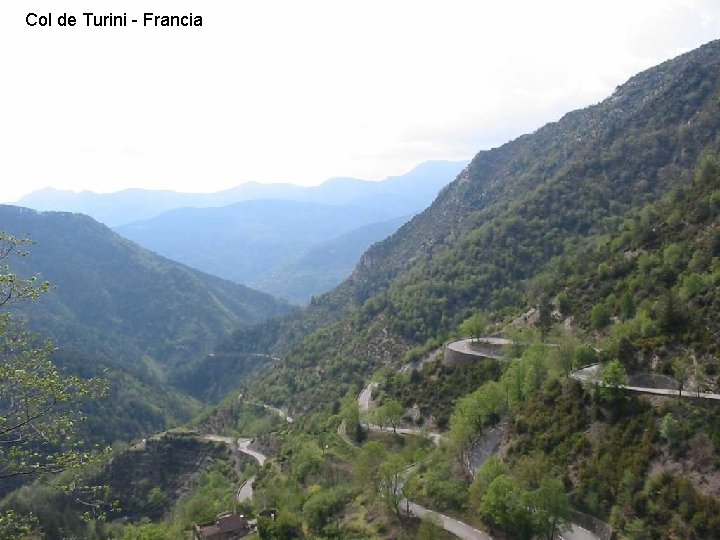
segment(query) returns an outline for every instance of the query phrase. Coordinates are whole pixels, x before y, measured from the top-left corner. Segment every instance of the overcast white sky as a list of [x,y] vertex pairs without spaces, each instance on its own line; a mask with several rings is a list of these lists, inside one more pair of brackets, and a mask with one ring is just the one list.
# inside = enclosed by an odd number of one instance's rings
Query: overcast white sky
[[[161,188],[189,191],[217,191],[247,181],[282,181],[310,185],[338,175],[377,179],[404,172],[425,159],[464,159],[560,117],[564,112],[599,101],[634,73],[720,36],[720,2],[716,0],[488,1],[361,0],[125,1],[36,0],[4,3],[0,23],[0,177],[4,202],[44,186],[109,192],[128,187]],[[203,15],[203,28],[59,28],[28,28],[24,18],[29,13],[123,13],[142,19],[143,12]]]

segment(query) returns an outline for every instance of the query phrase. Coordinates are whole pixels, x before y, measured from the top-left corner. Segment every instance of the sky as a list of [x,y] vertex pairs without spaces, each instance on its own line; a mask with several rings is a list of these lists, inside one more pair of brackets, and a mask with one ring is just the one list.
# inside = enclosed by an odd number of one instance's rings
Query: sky
[[[110,192],[130,187],[197,192],[218,191],[249,181],[316,185],[330,177],[349,176],[374,180],[402,173],[429,159],[469,159],[478,151],[499,145],[575,109],[601,101],[633,74],[720,37],[720,4],[717,0],[487,1],[362,0],[120,1],[33,0],[5,3],[0,20],[0,201],[9,202],[42,187]],[[123,14],[142,20],[143,13],[202,15],[203,26],[190,28],[120,27],[86,28],[82,12]],[[54,14],[52,27],[27,26],[27,13]],[[56,18],[64,12],[79,17],[77,27],[58,27]]]

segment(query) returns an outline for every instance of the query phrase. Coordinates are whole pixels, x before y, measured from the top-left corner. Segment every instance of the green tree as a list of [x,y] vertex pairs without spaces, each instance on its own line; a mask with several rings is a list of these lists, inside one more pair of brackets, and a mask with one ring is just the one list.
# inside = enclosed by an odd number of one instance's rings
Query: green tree
[[624,320],[628,320],[634,317],[636,312],[636,304],[633,295],[630,291],[626,291],[620,299],[620,312]]
[[440,538],[443,530],[442,521],[437,515],[431,512],[428,512],[423,516],[417,535],[418,540],[436,540]]
[[[315,533],[321,533],[331,518],[337,515],[340,510],[344,507],[349,497],[349,491],[344,487],[333,488],[321,490],[310,496],[303,506],[303,513],[310,527]],[[336,529],[339,529],[339,525],[336,521]]]
[[346,433],[352,441],[359,442],[362,437],[362,432],[360,422],[360,412],[358,404],[354,394],[343,397],[341,401],[340,415],[345,424]]
[[258,518],[258,532],[261,540],[290,540],[302,537],[301,530],[301,525],[293,515],[286,512],[280,512],[275,520],[269,517],[262,516]]
[[[81,407],[84,400],[98,398],[106,393],[105,381],[96,379],[88,380],[62,374],[50,359],[55,347],[48,341],[41,342],[12,319],[9,313],[0,313],[0,440],[0,481],[15,477],[40,478],[47,482],[48,476],[88,463],[93,457],[76,438],[77,423],[83,418]],[[17,302],[32,301],[48,289],[49,285],[35,277],[20,280],[5,263],[0,269],[0,307]],[[16,238],[0,232],[0,261],[16,255],[22,257],[28,254],[22,249],[30,241]],[[76,485],[71,494],[76,498],[82,494],[82,489]],[[85,501],[93,513],[98,509],[95,504]],[[13,527],[11,523],[3,522],[0,526]]]
[[385,402],[382,406],[384,413],[384,415],[388,422],[392,425],[394,433],[397,433],[397,428],[405,412],[405,410],[401,403],[393,399]]
[[407,464],[399,454],[393,453],[388,456],[381,465],[379,471],[380,482],[379,486],[380,488],[379,493],[389,511],[399,515],[399,505],[403,498],[402,487],[404,478],[403,474]]
[[576,357],[578,346],[578,341],[569,331],[562,329],[556,346],[551,352],[552,357],[561,368],[566,376],[570,373],[574,367],[574,362]]
[[361,488],[369,491],[373,494],[378,494],[380,490],[381,477],[380,474],[380,466],[384,462],[387,453],[385,447],[377,441],[370,441],[363,446],[358,453],[353,469],[357,483]]
[[678,396],[680,397],[690,374],[692,370],[692,363],[687,357],[683,356],[678,356],[672,360],[672,368],[674,376],[678,383]]
[[591,313],[591,324],[594,329],[600,330],[608,326],[611,320],[611,316],[608,307],[602,302],[592,307]]
[[680,421],[670,413],[668,413],[661,419],[659,433],[673,448],[680,441],[682,434],[682,427]]
[[491,482],[479,508],[481,515],[502,527],[506,533],[514,530],[519,538],[530,540],[533,534],[531,515],[532,510],[529,504],[527,493],[510,477],[506,475],[500,475]]
[[470,336],[472,340],[478,340],[485,335],[488,324],[488,317],[483,313],[477,312],[461,323],[459,330],[462,335]]
[[601,383],[600,394],[605,399],[616,399],[623,396],[623,391],[622,386],[625,384],[627,376],[624,366],[617,360],[612,360],[603,368],[601,376]]
[[508,471],[506,466],[496,455],[492,455],[485,461],[478,471],[469,489],[469,497],[471,505],[477,509],[481,506],[482,500],[487,492],[489,485],[498,477],[502,475],[507,475]]
[[570,528],[570,504],[562,483],[559,479],[547,476],[542,479],[539,488],[532,493],[531,498],[533,510],[533,526],[535,534],[544,536],[547,540],[551,540]]

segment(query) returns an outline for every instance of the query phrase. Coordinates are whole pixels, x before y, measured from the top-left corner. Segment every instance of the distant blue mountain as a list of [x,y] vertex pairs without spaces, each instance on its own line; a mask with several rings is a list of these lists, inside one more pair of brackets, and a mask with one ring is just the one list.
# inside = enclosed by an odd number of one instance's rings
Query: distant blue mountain
[[242,201],[258,199],[276,199],[319,203],[335,205],[380,206],[394,217],[417,212],[429,204],[440,189],[454,179],[467,162],[439,161],[429,161],[421,164],[406,174],[377,182],[350,178],[336,178],[314,187],[303,187],[290,184],[263,184],[249,182],[230,189],[214,193],[185,193],[163,190],[130,189],[108,194],[100,194],[88,191],[78,193],[47,188],[29,194],[17,201],[17,205],[41,211],[66,211],[84,213],[109,226],[113,227],[151,218],[168,211],[185,207],[219,207]]

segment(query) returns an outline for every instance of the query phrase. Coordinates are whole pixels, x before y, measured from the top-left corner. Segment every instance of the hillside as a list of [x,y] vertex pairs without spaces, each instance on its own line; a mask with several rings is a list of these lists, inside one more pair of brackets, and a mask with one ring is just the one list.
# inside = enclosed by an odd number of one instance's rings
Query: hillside
[[252,200],[218,208],[186,208],[172,211],[148,220],[117,227],[116,231],[123,236],[165,256],[237,283],[250,284],[263,278],[270,269],[286,261],[301,256],[308,248],[361,226],[395,217],[379,209],[276,200]]
[[12,261],[13,269],[22,276],[38,274],[53,284],[53,289],[35,304],[22,307],[33,329],[52,338],[58,345],[67,346],[123,364],[140,367],[149,373],[185,363],[208,352],[240,323],[259,320],[287,312],[289,307],[267,295],[197,271],[154,254],[119,236],[87,216],[64,213],[42,213],[11,206],[0,206],[0,222],[6,232],[19,236],[28,236],[36,242],[29,256]]
[[[385,362],[399,362],[405,351],[430,339],[441,340],[475,309],[495,312],[498,317],[511,316],[559,293],[552,277],[563,273],[557,257],[574,252],[586,237],[606,234],[621,221],[672,190],[689,182],[703,152],[718,152],[717,129],[720,124],[718,73],[720,43],[715,42],[635,76],[601,104],[567,114],[560,120],[498,148],[479,153],[457,179],[441,192],[433,204],[391,237],[367,250],[349,280],[285,322],[271,350],[283,357],[286,370],[303,373],[288,386],[280,369],[268,378],[268,398],[313,404],[324,372],[341,373],[346,382],[335,389],[342,394],[350,383],[361,384],[362,374]],[[227,346],[237,351],[252,348],[254,338],[245,331],[240,342]]]
[[[349,280],[301,311],[266,329],[241,329],[219,351],[238,354],[259,347],[283,359],[259,379],[243,382],[252,399],[288,407],[295,418],[306,418],[304,428],[287,435],[278,453],[289,479],[268,469],[262,494],[278,501],[303,500],[303,522],[326,532],[333,525],[347,534],[391,537],[384,519],[403,524],[391,506],[381,507],[389,495],[375,484],[372,471],[398,471],[415,462],[403,492],[414,501],[497,535],[498,529],[511,538],[530,538],[548,524],[545,504],[552,500],[567,521],[597,523],[627,538],[713,538],[720,519],[720,437],[717,402],[693,396],[720,389],[717,328],[720,314],[718,251],[720,183],[720,42],[715,42],[635,76],[606,100],[496,149],[480,153],[427,210],[366,252]],[[406,361],[427,357],[461,329],[461,323],[480,310],[490,318],[489,332],[504,330],[517,341],[503,363],[490,360],[464,367],[431,360],[420,370],[397,373]],[[444,443],[424,459],[397,460],[393,442],[372,446],[370,422],[443,430]],[[356,474],[351,496],[304,468],[310,454],[324,460],[325,450],[312,451],[304,433],[312,429],[318,445],[333,438],[342,419],[354,450],[338,449],[332,459]],[[621,387],[629,381],[658,381],[685,389],[682,397],[642,396]],[[469,458],[476,443],[497,432],[499,449],[492,460],[481,457],[476,475]],[[574,368],[601,361],[603,385],[583,384],[568,376]],[[364,416],[354,400],[373,375],[379,386],[374,396],[378,410]],[[536,328],[519,330],[510,323],[531,308],[540,308]],[[312,511],[320,501],[335,505],[318,521]]]
[[268,271],[265,275],[251,284],[254,288],[267,292],[296,304],[307,304],[313,296],[329,291],[344,281],[351,273],[361,256],[371,245],[384,239],[392,234],[409,219],[408,215],[393,219],[362,226],[321,243],[312,246],[296,259],[282,262]]
[[304,187],[291,184],[261,184],[254,182],[243,183],[233,188],[215,193],[188,193],[155,190],[129,189],[114,193],[101,194],[88,191],[76,192],[47,188],[28,194],[17,201],[17,205],[41,211],[66,211],[86,214],[109,226],[114,227],[152,218],[162,213],[181,208],[194,207],[223,207],[240,201],[261,199],[287,200],[335,205],[345,205],[382,208],[393,217],[417,212],[427,206],[442,187],[452,180],[468,162],[430,161],[420,164],[407,173],[376,182],[351,178],[330,179],[318,186]]

